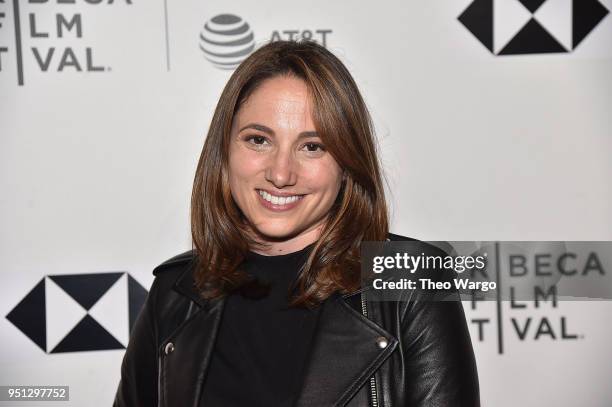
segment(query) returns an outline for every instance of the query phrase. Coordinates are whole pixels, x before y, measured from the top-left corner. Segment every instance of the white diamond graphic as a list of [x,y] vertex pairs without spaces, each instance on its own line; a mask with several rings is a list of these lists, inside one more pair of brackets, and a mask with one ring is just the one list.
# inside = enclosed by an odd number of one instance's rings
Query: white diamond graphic
[[546,0],[543,4],[534,14],[536,19],[553,37],[563,45],[566,50],[571,50],[572,46],[572,0]]
[[125,272],[94,305],[90,308],[89,313],[94,319],[121,343],[125,346],[127,345],[129,338],[128,293],[127,276]]
[[75,300],[51,279],[45,276],[46,315],[47,352],[50,352],[77,324],[88,312]]
[[517,0],[494,0],[493,8],[494,18],[494,47],[495,53],[498,53],[524,26],[532,17],[532,13],[521,3]]

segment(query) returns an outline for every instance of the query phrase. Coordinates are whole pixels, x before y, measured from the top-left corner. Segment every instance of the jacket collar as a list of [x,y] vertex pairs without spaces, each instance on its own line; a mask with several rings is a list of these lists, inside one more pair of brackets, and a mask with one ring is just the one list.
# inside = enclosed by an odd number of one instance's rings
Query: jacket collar
[[[294,404],[297,407],[317,405],[344,406],[368,380],[393,351],[399,342],[395,337],[349,305],[346,299],[361,294],[361,290],[348,295],[335,294],[322,304],[307,364],[304,369],[302,387]],[[209,364],[225,302],[225,300],[208,301],[200,297],[194,285],[192,274],[192,267],[187,267],[174,284],[174,290],[195,302],[198,306],[183,324],[173,332],[168,340],[173,342],[176,350],[160,366],[160,377],[168,378],[163,389],[164,396],[160,395],[161,405],[198,405],[206,371]],[[378,344],[383,337],[389,345],[381,349]],[[373,312],[377,307],[369,307]]]
[[[309,406],[345,406],[393,351],[399,342],[395,337],[351,307],[341,295],[334,295],[323,303],[303,379],[302,388],[295,403],[296,407]],[[389,344],[382,350],[378,344],[383,337]]]
[[208,301],[202,298],[197,291],[193,277],[193,260],[185,269],[180,275],[177,279],[174,284],[174,290],[193,301],[201,307],[205,307],[207,305]]

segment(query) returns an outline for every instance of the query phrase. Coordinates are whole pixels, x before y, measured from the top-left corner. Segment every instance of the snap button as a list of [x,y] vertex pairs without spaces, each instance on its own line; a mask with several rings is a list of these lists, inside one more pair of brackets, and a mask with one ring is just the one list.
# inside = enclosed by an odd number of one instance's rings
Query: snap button
[[383,337],[380,337],[376,339],[376,343],[379,348],[383,349],[387,347],[388,345],[388,341],[387,339]]
[[167,355],[173,352],[175,348],[173,343],[172,342],[168,342],[166,345],[164,350],[166,355]]

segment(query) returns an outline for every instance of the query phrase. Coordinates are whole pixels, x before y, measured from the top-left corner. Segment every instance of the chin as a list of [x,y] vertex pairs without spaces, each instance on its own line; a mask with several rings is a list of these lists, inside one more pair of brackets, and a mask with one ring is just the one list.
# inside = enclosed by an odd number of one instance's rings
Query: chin
[[279,224],[275,224],[274,222],[262,224],[255,228],[255,231],[260,235],[268,239],[278,240],[287,239],[291,238],[299,234],[299,229],[291,226],[289,226],[286,221]]

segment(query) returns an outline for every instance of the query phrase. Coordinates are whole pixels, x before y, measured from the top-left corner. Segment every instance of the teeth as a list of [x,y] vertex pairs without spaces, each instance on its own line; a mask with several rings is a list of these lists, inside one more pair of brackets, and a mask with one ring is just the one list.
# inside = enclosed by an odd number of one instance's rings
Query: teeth
[[292,203],[302,198],[302,196],[298,195],[291,196],[285,197],[278,197],[261,190],[258,190],[258,192],[266,201],[270,202],[275,205],[284,205]]

